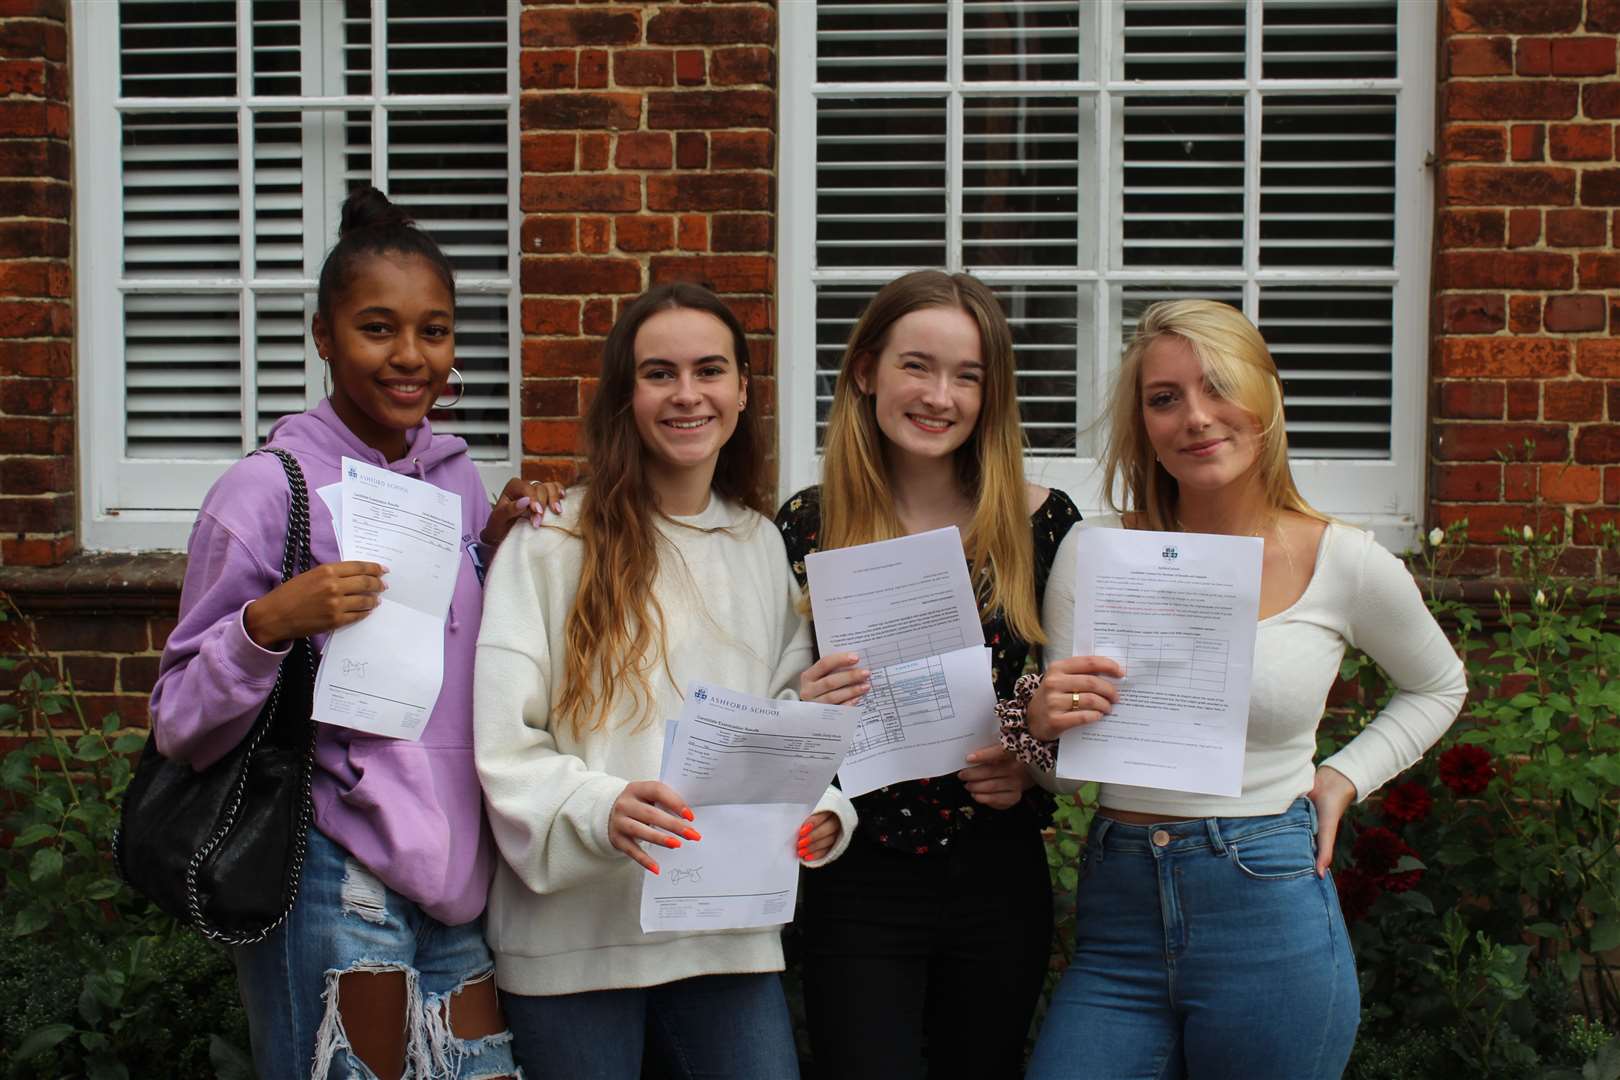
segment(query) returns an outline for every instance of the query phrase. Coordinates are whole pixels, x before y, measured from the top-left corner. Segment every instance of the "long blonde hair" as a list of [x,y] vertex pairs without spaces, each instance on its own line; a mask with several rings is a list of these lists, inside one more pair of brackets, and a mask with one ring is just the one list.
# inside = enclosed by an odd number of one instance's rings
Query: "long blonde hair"
[[[604,344],[599,387],[584,421],[588,479],[575,532],[583,544],[580,580],[564,626],[565,666],[555,722],[570,726],[576,738],[588,731],[601,730],[620,692],[628,692],[639,724],[649,719],[654,699],[651,674],[661,666],[669,679],[663,612],[653,590],[659,569],[659,546],[666,542],[658,530],[656,500],[646,477],[643,448],[632,406],[636,379],[635,338],[644,321],[660,311],[691,308],[714,316],[731,331],[738,371],[745,380],[751,371],[744,329],[729,308],[706,287],[678,281],[653,288],[625,307]],[[735,430],[721,450],[710,488],[716,493],[762,513],[768,512],[763,436],[757,410],[740,411]]]
[[[1110,431],[1103,459],[1105,490],[1110,508],[1122,514],[1128,509],[1139,514],[1142,528],[1159,531],[1177,531],[1178,483],[1155,457],[1143,420],[1142,367],[1146,351],[1162,337],[1177,337],[1189,344],[1214,390],[1256,417],[1260,430],[1256,463],[1266,504],[1273,510],[1291,510],[1321,521],[1329,518],[1309,505],[1298,490],[1289,468],[1281,377],[1265,342],[1255,326],[1237,309],[1216,301],[1192,299],[1155,303],[1146,309],[1127,348],[1115,382],[1109,409]],[[1116,504],[1116,492],[1124,490],[1124,506]]]
[[981,407],[975,429],[956,455],[957,476],[964,492],[975,500],[975,510],[963,541],[983,614],[1002,610],[1012,631],[1030,644],[1044,644],[1034,586],[1035,565],[1023,469],[1024,444],[1018,410],[1011,332],[997,298],[980,282],[968,274],[925,270],[908,273],[884,286],[868,305],[856,325],[844,353],[828,419],[822,484],[820,548],[832,549],[897,537],[906,533],[896,512],[882,451],[883,437],[876,419],[875,396],[861,392],[856,372],[869,370],[883,350],[893,325],[908,313],[927,308],[960,309],[972,317],[979,327],[984,373]]

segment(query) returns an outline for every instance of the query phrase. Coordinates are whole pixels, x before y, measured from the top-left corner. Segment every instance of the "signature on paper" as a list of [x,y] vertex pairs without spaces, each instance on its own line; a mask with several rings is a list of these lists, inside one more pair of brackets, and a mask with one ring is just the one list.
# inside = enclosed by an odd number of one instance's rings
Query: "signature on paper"
[[702,866],[688,869],[678,868],[670,868],[670,885],[679,885],[686,881],[701,883]]

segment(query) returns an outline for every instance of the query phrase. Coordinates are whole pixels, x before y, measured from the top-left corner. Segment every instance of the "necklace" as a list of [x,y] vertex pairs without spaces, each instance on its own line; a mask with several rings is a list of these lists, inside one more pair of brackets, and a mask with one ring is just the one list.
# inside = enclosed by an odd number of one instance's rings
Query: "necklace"
[[[1289,568],[1291,578],[1295,573],[1295,566],[1290,547],[1277,527],[1281,518],[1281,513],[1276,513],[1260,526],[1244,534],[1228,534],[1232,535],[1244,535],[1261,538],[1264,545],[1267,533],[1271,534],[1276,544],[1281,550]],[[1177,516],[1174,521],[1181,532],[1191,532]]]

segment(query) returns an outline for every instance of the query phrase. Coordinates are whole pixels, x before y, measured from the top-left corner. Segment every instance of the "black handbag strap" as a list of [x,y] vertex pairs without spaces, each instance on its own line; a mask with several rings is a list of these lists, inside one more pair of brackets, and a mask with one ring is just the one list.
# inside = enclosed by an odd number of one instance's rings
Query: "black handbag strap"
[[291,495],[291,501],[281,569],[283,583],[314,566],[310,546],[310,516],[307,486],[301,468],[291,453],[281,448],[263,448],[260,452],[271,454],[279,460],[286,475]]

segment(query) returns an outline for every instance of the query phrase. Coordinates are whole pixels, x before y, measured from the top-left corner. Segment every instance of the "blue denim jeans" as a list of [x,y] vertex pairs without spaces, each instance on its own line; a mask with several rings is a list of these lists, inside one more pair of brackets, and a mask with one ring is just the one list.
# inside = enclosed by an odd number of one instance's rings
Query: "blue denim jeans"
[[650,1039],[660,1074],[683,1080],[797,1080],[799,1074],[793,1032],[779,975],[769,973],[697,976],[646,988],[619,989],[550,996],[501,995],[502,1006],[513,1032],[516,1058],[530,1080],[636,1080],[641,1076],[645,1046]]
[[1092,826],[1078,886],[1075,953],[1048,1009],[1027,1075],[1032,1080],[1327,1080],[1340,1077],[1351,1053],[1359,1017],[1359,993],[1351,951],[1332,880],[1314,873],[1316,809],[1303,797],[1282,814],[1247,818],[1213,818],[1135,827],[1098,816]]
[[407,986],[405,1078],[465,1080],[514,1075],[509,1032],[471,1041],[456,1039],[449,1030],[444,1006],[449,995],[469,984],[493,976],[493,962],[478,921],[447,927],[386,886],[318,829],[311,828],[298,899],[287,921],[262,943],[233,949],[239,985],[248,1019],[255,1067],[260,1080],[373,1080],[374,1073],[352,1054],[339,1009],[339,977],[346,972],[404,971]]

